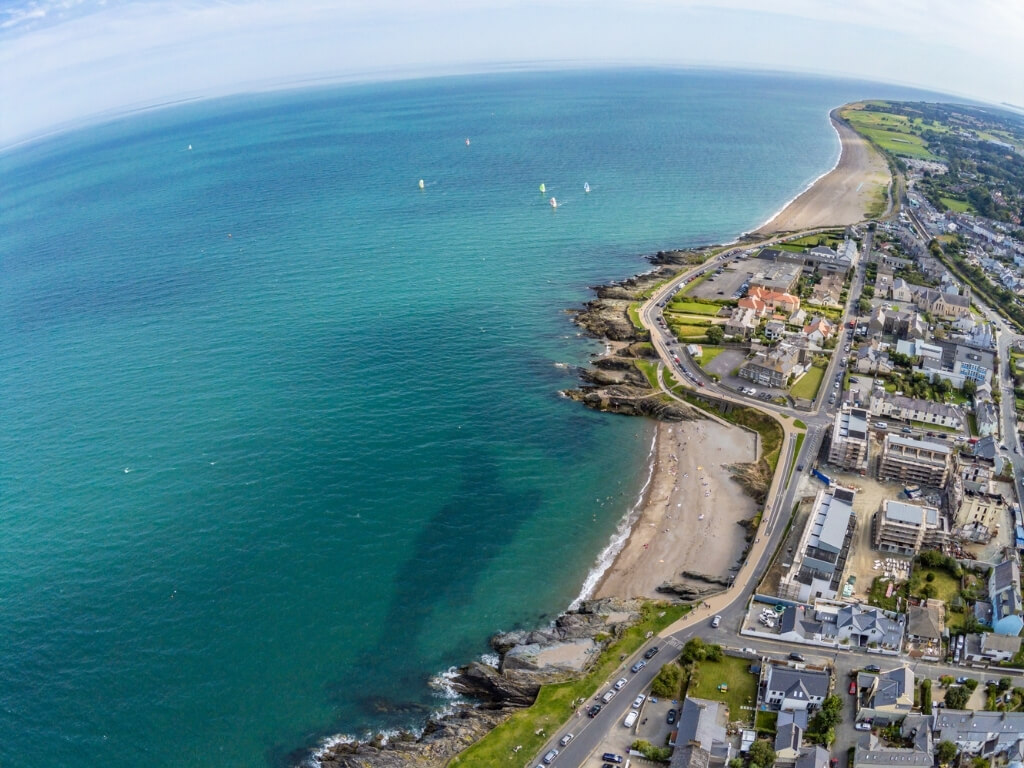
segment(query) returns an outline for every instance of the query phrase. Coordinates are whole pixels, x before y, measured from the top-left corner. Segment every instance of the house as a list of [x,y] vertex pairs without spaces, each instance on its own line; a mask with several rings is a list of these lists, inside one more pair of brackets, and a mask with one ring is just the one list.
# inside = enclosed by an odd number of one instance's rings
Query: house
[[954,387],[961,389],[965,380],[973,380],[977,385],[991,383],[994,366],[994,353],[990,350],[984,350],[944,340],[936,340],[931,346],[938,348],[942,352],[940,357],[930,354],[921,354],[921,361],[915,370],[925,373],[931,379],[943,378],[949,380]]
[[844,408],[836,414],[832,430],[828,456],[828,461],[846,471],[863,472],[867,470],[869,458],[868,412],[861,408]]
[[978,490],[973,491],[964,489],[955,507],[954,524],[954,532],[960,539],[980,543],[987,543],[995,536],[1002,524],[1010,524],[1011,519],[1009,510],[1004,501],[1002,494]]
[[841,306],[843,286],[843,278],[838,275],[826,275],[816,284],[812,288],[811,296],[808,300],[808,304],[837,307]]
[[767,303],[759,297],[747,296],[738,300],[737,304],[738,308],[749,309],[755,312],[756,316],[760,318],[771,314],[771,309]]
[[964,428],[964,416],[959,407],[923,399],[891,394],[878,387],[872,392],[870,400],[870,410],[872,415],[957,429]]
[[863,705],[858,708],[857,719],[870,719],[879,724],[890,723],[901,719],[910,713],[914,705],[914,691],[915,679],[914,674],[908,666],[904,665],[878,674],[859,673],[857,680],[858,689],[865,692],[858,700],[858,705],[863,700]]
[[764,302],[772,312],[782,312],[788,314],[795,312],[800,308],[800,299],[787,291],[774,290],[752,282],[746,297],[759,299]]
[[[777,262],[798,265],[802,271],[808,273],[817,271],[823,274],[832,274],[845,275],[853,265],[853,259],[856,255],[856,248],[851,252],[845,243],[841,253],[826,246],[818,246],[798,252],[771,249]],[[769,249],[764,249],[762,255]]]
[[976,398],[975,413],[975,418],[977,426],[977,432],[979,436],[986,436],[997,435],[999,424],[998,412],[994,404],[990,401],[983,401],[979,403]]
[[776,340],[782,338],[785,334],[785,323],[779,320],[770,320],[765,324],[764,332],[766,337],[771,340]]
[[1012,549],[1004,561],[994,566],[989,577],[988,594],[993,610],[993,630],[996,634],[1016,636],[1024,629],[1024,604],[1022,600],[1019,563]]
[[681,707],[675,746],[669,768],[692,768],[696,765],[706,768],[710,766],[723,766],[732,758],[732,747],[726,736],[726,727],[728,716],[725,706],[718,702],[686,696]]
[[782,663],[773,662],[766,665],[762,673],[763,702],[775,711],[792,710],[815,710],[820,706],[829,691],[830,676],[828,672],[820,669],[798,668]]
[[823,317],[817,317],[804,327],[802,331],[804,337],[816,344],[820,345],[833,336],[835,329],[832,323]]
[[892,614],[870,606],[854,604],[844,604],[836,613],[836,636],[841,643],[853,647],[871,647],[876,646],[888,650],[897,650],[901,649],[905,627],[905,617],[901,614]]
[[886,552],[909,556],[917,555],[922,549],[936,549],[943,550],[949,541],[949,523],[936,507],[918,505],[889,499],[882,501],[880,508],[874,515],[872,521],[872,542],[875,549]]
[[1022,638],[1015,636],[982,633],[967,635],[964,652],[965,661],[990,664],[1010,661],[1020,651]]
[[786,386],[790,377],[803,372],[801,365],[802,352],[791,344],[781,343],[771,350],[759,350],[741,366],[737,376],[763,386],[782,388]]
[[776,721],[776,734],[774,746],[778,762],[793,764],[799,756],[804,733],[807,727],[808,719],[808,709],[784,709],[779,712]]
[[941,600],[929,599],[918,605],[909,605],[907,616],[907,640],[921,647],[916,650],[920,656],[937,659],[941,656],[941,644],[946,631],[944,618],[945,612],[945,605]]
[[914,294],[913,300],[920,311],[927,312],[935,317],[954,320],[958,318],[968,316],[970,312],[970,297],[954,295],[934,289],[918,287]]
[[910,302],[913,300],[913,293],[907,282],[901,278],[894,278],[890,290],[890,297],[893,301]]
[[788,325],[799,326],[804,326],[807,316],[805,309],[798,309],[790,315],[786,321]]
[[932,730],[939,740],[952,742],[969,755],[989,758],[1009,753],[1019,747],[1024,733],[1024,712],[970,711],[940,709],[933,717]]
[[829,768],[831,756],[829,751],[820,746],[814,745],[802,748],[795,762],[794,768]]
[[855,747],[853,758],[849,768],[931,768],[934,764],[934,748],[931,717],[923,715],[909,714],[900,725],[900,735],[911,743],[910,747],[890,747],[873,733],[865,733]]
[[951,448],[948,444],[889,433],[885,436],[881,460],[879,466],[879,479],[911,483],[940,488],[945,486],[949,473]]
[[729,319],[725,322],[724,330],[727,335],[746,339],[751,336],[758,326],[759,322],[757,314],[753,309],[745,307],[737,307],[732,310]]
[[888,374],[892,372],[893,366],[887,353],[876,339],[870,342],[862,345],[857,351],[857,356],[855,367],[858,372],[864,374]]

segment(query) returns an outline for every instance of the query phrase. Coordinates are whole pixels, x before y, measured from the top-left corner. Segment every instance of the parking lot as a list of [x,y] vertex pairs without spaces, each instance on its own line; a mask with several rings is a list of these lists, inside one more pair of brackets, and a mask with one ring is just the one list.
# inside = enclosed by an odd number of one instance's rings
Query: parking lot
[[735,265],[731,265],[723,270],[720,274],[713,274],[706,279],[687,289],[686,294],[695,298],[714,299],[732,299],[737,292],[742,296],[741,288],[754,273],[747,269],[746,261],[742,261]]

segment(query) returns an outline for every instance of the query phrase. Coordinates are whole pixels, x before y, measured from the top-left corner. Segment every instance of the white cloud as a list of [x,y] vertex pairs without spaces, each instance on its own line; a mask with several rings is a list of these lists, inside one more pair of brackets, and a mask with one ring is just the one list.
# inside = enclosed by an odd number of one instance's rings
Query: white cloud
[[155,3],[36,0],[0,13],[0,104],[18,107],[0,110],[0,145],[88,116],[193,96],[213,95],[314,76],[353,77],[531,60],[590,61],[596,63],[724,64],[840,74],[920,85],[998,102],[1024,103],[1024,18],[1013,1],[975,0],[969,4],[950,0],[785,0],[776,1],[622,0],[449,0],[441,4],[424,0],[352,0],[341,5],[323,0],[164,0]]

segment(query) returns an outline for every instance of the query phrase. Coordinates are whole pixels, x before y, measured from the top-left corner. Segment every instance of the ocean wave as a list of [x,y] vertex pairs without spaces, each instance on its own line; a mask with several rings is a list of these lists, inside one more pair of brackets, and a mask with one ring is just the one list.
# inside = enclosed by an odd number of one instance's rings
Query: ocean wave
[[653,478],[655,466],[655,455],[657,432],[655,432],[650,447],[648,458],[648,472],[644,483],[634,503],[620,521],[608,544],[599,554],[595,565],[586,576],[580,592],[570,605],[569,610],[577,609],[581,602],[589,597],[603,576],[625,545],[642,507],[646,492]]

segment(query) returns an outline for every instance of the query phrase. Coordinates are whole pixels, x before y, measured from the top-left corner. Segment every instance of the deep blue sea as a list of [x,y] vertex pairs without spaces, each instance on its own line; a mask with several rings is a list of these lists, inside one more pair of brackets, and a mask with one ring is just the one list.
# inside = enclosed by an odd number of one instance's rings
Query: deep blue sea
[[428,685],[429,677],[480,655],[494,630],[544,623],[573,600],[644,481],[651,427],[643,421],[595,414],[557,395],[576,381],[570,368],[598,349],[564,313],[589,298],[588,286],[646,269],[642,255],[657,249],[724,241],[760,224],[836,160],[839,148],[826,111],[855,97],[900,95],[897,88],[816,79],[717,72],[628,71],[500,74],[240,96],[143,113],[0,154],[0,766],[276,767],[294,762],[327,735],[415,725],[445,701]]

